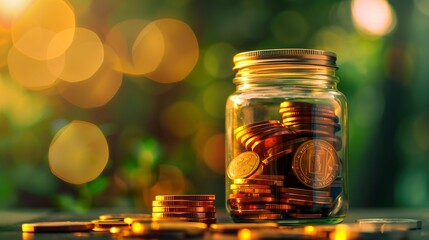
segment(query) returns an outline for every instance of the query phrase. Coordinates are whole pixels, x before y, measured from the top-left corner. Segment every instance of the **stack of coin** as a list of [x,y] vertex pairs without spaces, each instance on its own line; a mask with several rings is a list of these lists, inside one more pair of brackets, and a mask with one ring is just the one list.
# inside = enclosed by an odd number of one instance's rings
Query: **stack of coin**
[[[237,127],[234,131],[235,138],[245,151],[239,153],[229,164],[227,170],[228,177],[232,180],[227,202],[232,218],[236,220],[253,220],[328,217],[333,204],[333,197],[331,191],[331,184],[335,181],[343,182],[337,178],[340,167],[337,151],[341,150],[342,139],[335,134],[342,129],[333,106],[323,103],[315,103],[291,101],[285,101],[280,104],[279,111],[283,121],[273,120],[261,121]],[[341,194],[336,191],[336,195]]]
[[285,101],[280,104],[280,108],[279,112],[282,116],[283,124],[292,130],[297,133],[309,134],[314,135],[316,134],[328,137],[332,137],[334,133],[340,130],[341,128],[338,117],[336,116],[334,107],[331,105],[319,103],[296,102],[292,101]]
[[200,222],[208,224],[216,223],[216,210],[214,205],[215,195],[208,194],[210,195],[157,195],[155,199],[152,203],[152,216],[154,220],[165,219],[177,220],[195,222]]

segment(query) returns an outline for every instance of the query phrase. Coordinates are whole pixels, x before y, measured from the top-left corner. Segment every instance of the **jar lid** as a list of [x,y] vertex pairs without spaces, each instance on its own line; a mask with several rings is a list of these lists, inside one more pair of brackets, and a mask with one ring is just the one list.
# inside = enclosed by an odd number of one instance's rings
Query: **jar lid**
[[330,67],[337,68],[336,61],[336,54],[332,52],[328,51],[312,49],[305,49],[293,48],[291,49],[274,49],[258,50],[239,53],[234,56],[233,61],[235,65],[234,70],[250,66],[268,64],[288,63],[292,64],[313,65]]

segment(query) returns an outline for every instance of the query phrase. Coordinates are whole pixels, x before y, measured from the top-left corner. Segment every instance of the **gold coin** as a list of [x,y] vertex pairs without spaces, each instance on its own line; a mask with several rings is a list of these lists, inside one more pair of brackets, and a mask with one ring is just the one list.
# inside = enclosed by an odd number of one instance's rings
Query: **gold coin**
[[152,212],[164,213],[171,212],[216,212],[216,210],[214,206],[204,207],[176,207],[178,206],[170,207],[166,207],[162,206],[160,207],[152,207]]
[[272,192],[272,190],[271,189],[263,188],[262,189],[258,188],[238,188],[240,189],[236,189],[232,190],[232,193],[235,194],[267,194],[271,194]]
[[[240,154],[231,161],[228,166],[227,170],[227,174],[230,179],[242,178],[246,178],[254,174],[260,172],[258,171],[262,172],[259,155],[254,152],[248,151]],[[259,171],[257,170],[260,169]]]
[[273,220],[277,219],[281,219],[283,218],[281,214],[273,213],[265,213],[263,214],[248,214],[232,215],[233,218],[244,220],[268,220],[273,219]]
[[153,218],[166,218],[170,217],[177,218],[197,218],[195,219],[202,218],[214,218],[215,216],[215,212],[175,212],[161,213],[153,212],[152,215]]
[[277,228],[279,224],[275,223],[220,223],[216,224],[212,224],[210,227],[210,231],[212,232],[227,233],[235,233],[244,228],[249,229],[257,229],[261,228],[265,229],[270,228]]
[[201,201],[181,200],[167,200],[159,201],[156,200],[152,201],[152,206],[155,207],[178,206],[177,207],[183,206],[181,207],[200,207],[198,206],[205,207],[214,206],[214,202],[212,201]]
[[280,198],[298,199],[301,200],[311,201],[316,203],[327,204],[331,204],[332,202],[332,198],[330,197],[312,196],[299,194],[289,193],[281,193]]
[[157,195],[155,198],[156,201],[162,201],[169,200],[167,201],[174,200],[180,200],[199,201],[214,201],[215,199],[215,195],[211,194],[204,194],[198,195],[199,194],[195,195]]
[[146,218],[150,219],[152,215],[148,214],[132,213],[120,213],[118,214],[104,214],[99,216],[99,220],[104,220],[102,221],[109,220],[123,220],[126,218]]
[[22,232],[29,232],[33,233],[40,232],[84,232],[92,230],[94,226],[94,224],[90,222],[70,221],[60,221],[56,222],[42,222],[26,223],[22,224]]
[[256,178],[261,179],[265,179],[274,180],[283,181],[287,178],[286,177],[285,175],[278,175],[272,174],[268,175],[263,174],[259,175],[250,177],[253,179]]
[[255,178],[248,179],[250,178],[244,178],[234,179],[234,184],[250,184],[269,185],[282,186],[284,185],[284,181],[266,179],[262,179],[255,177]]
[[279,124],[281,123],[277,120],[268,120],[270,121],[265,121],[257,122],[245,125],[238,127],[234,130],[234,134],[243,130],[246,129],[259,126],[261,125],[272,124]]
[[294,155],[292,163],[292,168],[293,172],[299,181],[306,186],[316,189],[324,188],[330,185],[336,178],[339,168],[339,160],[335,148],[326,141],[318,139],[314,139],[305,142],[299,146]]

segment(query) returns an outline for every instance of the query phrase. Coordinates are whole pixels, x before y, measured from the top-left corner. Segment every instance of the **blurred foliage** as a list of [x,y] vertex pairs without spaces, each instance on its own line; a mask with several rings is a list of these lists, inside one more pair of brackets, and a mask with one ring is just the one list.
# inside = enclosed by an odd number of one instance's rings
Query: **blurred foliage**
[[[241,0],[234,1],[162,0],[68,0],[75,14],[76,27],[91,29],[105,45],[110,30],[117,24],[130,19],[143,19],[148,23],[161,19],[178,20],[181,28],[191,27],[198,41],[198,60],[194,66],[178,60],[170,64],[184,67],[169,66],[172,72],[190,67],[194,69],[185,78],[170,82],[160,82],[152,75],[124,73],[118,89],[102,106],[80,107],[58,93],[67,87],[62,83],[42,89],[34,89],[14,80],[11,73],[29,70],[23,67],[15,69],[8,65],[8,54],[13,45],[10,35],[11,22],[1,10],[0,25],[0,208],[50,207],[80,211],[94,207],[133,207],[148,210],[156,194],[205,193],[216,193],[218,206],[224,206],[224,106],[227,96],[234,91],[232,64],[233,55],[242,51],[271,48],[317,48],[337,52],[340,78],[339,88],[347,96],[349,103],[350,136],[349,149],[350,207],[427,207],[429,202],[429,126],[429,96],[426,92],[429,87],[429,72],[425,64],[429,57],[427,22],[429,18],[429,2],[425,0],[403,1],[365,0],[343,1],[338,0],[308,1],[285,0],[281,1]],[[84,184],[75,185],[64,182],[51,173],[48,154],[51,142],[58,131],[74,120],[85,121],[97,125],[105,136],[109,146],[108,163],[97,179]],[[184,53],[188,45],[182,42],[183,46],[168,50]],[[85,96],[76,91],[79,100]]]

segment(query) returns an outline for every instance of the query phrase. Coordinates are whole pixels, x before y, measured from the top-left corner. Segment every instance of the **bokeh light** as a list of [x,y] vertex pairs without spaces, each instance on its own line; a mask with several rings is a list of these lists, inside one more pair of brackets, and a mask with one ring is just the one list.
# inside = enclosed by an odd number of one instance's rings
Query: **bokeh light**
[[144,195],[145,204],[150,207],[152,202],[156,195],[183,194],[186,193],[191,186],[189,182],[185,177],[181,169],[175,166],[169,165],[159,165],[159,174],[156,183],[151,187],[149,191],[143,193]]
[[[14,47],[12,47],[9,52],[8,57],[8,61],[9,73],[12,78],[21,85],[27,88],[35,90],[40,90],[51,86],[57,81],[58,77],[52,73],[48,66],[48,62],[45,60],[39,60],[29,57],[18,50]],[[58,68],[61,69],[64,63],[62,57],[58,62]]]
[[[121,71],[126,74],[135,75],[140,75],[147,72],[151,68],[147,66],[143,66],[143,69],[140,69],[135,66],[133,56],[133,50],[136,46],[145,41],[150,41],[154,39],[151,33],[156,32],[156,29],[150,28],[146,29],[146,27],[150,22],[146,20],[142,19],[128,19],[117,24],[112,27],[109,31],[106,37],[105,42],[116,52],[118,56],[118,60],[115,64],[114,69],[118,71]],[[137,58],[150,58],[144,50],[137,54],[142,54],[142,56]],[[155,58],[151,64],[157,65],[157,61],[159,63],[160,59]],[[160,52],[162,57],[163,52]],[[150,44],[154,44],[151,41]],[[163,45],[161,40],[161,45]]]
[[5,67],[3,66],[7,65],[7,57],[9,50],[10,49],[12,45],[10,36],[10,32],[9,30],[5,28],[0,24],[0,68]]
[[94,124],[87,122],[75,120],[63,127],[55,136],[49,148],[49,165],[52,173],[62,180],[72,184],[83,184],[93,180],[100,175],[108,162],[109,152],[107,141],[100,129]]
[[204,145],[204,150],[203,157],[204,161],[209,168],[214,172],[220,174],[224,174],[225,170],[225,135],[223,134],[217,134],[212,136],[208,139]]
[[201,123],[201,114],[200,110],[193,102],[185,101],[179,101],[174,103],[165,110],[161,120],[164,127],[169,130],[170,134],[177,137],[185,137],[190,135],[197,131]]
[[11,21],[15,18],[19,17],[25,10],[34,0],[0,0],[0,28],[1,26],[2,25],[8,27],[9,27]]
[[[85,80],[91,77],[97,72],[104,60],[104,49],[103,44],[96,33],[86,28],[70,28],[57,34],[52,40],[53,43],[61,42],[73,32],[74,36],[72,43],[62,56],[47,62],[50,70],[61,79],[68,82],[77,82]],[[47,50],[50,51],[51,47]]]
[[[70,5],[65,0],[35,0],[21,16],[15,19],[12,23],[12,37],[14,45],[21,52],[30,57],[40,60],[45,60],[57,57],[66,51],[73,39],[73,31],[67,31],[66,34],[62,34],[61,42],[52,43],[52,41],[57,34],[67,29],[74,29],[75,25],[75,15]],[[48,48],[51,49],[48,54]]]
[[113,69],[114,65],[118,58],[115,52],[108,46],[104,44],[104,58],[103,63],[96,73],[88,79],[84,81],[69,83],[71,82],[61,82],[57,88],[60,94],[69,102],[81,108],[93,108],[102,106],[109,102],[115,95],[119,89],[122,83],[122,73]]
[[173,19],[160,19],[152,22],[161,32],[164,38],[165,49],[163,58],[156,70],[146,75],[149,78],[157,82],[164,83],[171,83],[183,80],[193,69],[197,62],[199,54],[199,48],[197,39],[192,29],[185,23],[179,20]]
[[218,43],[214,44],[209,47],[204,54],[204,64],[205,68],[210,75],[215,78],[222,78],[229,77],[234,73],[231,71],[233,64],[231,60],[233,55],[237,52],[235,48],[230,44],[223,42]]
[[355,25],[362,32],[371,36],[381,36],[386,34],[390,32],[394,28],[396,23],[396,19],[394,11],[391,7],[388,1],[384,0],[352,0],[352,14]]

